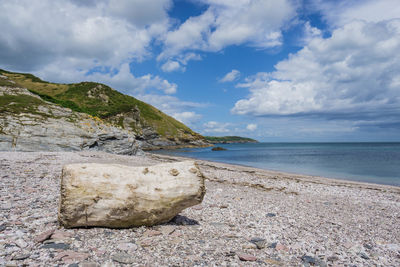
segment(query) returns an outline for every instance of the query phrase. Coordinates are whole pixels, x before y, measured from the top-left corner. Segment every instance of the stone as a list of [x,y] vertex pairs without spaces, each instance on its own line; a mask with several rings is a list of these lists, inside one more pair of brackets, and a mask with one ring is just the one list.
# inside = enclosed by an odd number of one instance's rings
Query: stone
[[171,221],[173,223],[177,225],[199,225],[199,223],[195,220],[189,218],[185,216],[180,215],[176,215]]
[[73,251],[72,250],[69,250],[61,252],[55,257],[55,260],[59,260],[62,259],[62,261],[67,262],[71,262],[69,263],[75,262],[79,262],[85,260],[90,257],[90,254],[86,253]]
[[28,253],[24,254],[18,254],[12,257],[12,260],[24,260],[30,257],[30,254]]
[[228,150],[222,147],[214,147],[210,150],[215,151],[225,151]]
[[266,216],[269,217],[274,217],[277,215],[274,213],[267,213]]
[[5,229],[6,231],[7,225],[4,223],[0,225],[0,232],[4,231]]
[[137,246],[135,243],[125,242],[123,242],[118,244],[118,249],[131,252],[136,251],[138,247]]
[[50,238],[53,233],[54,233],[55,229],[53,229],[43,232],[34,238],[34,241],[38,243],[40,243]]
[[249,241],[254,244],[255,244],[258,249],[262,249],[265,248],[266,244],[266,240],[261,238],[253,238]]
[[66,239],[71,237],[72,235],[73,234],[64,231],[58,230],[57,230],[51,235],[51,239],[60,240]]
[[166,226],[164,226],[160,228],[161,233],[164,235],[169,235],[173,233],[176,229],[174,226],[168,225]]
[[70,248],[70,245],[69,244],[61,243],[46,243],[48,244],[44,244],[41,248],[54,249],[66,250]]
[[134,258],[130,255],[126,253],[117,253],[112,256],[112,258],[113,260],[119,263],[126,264],[132,264],[134,262]]
[[274,242],[270,244],[269,243],[268,248],[272,248],[275,249],[277,245],[277,242]]
[[242,261],[255,261],[258,259],[255,256],[247,254],[238,254],[239,259]]
[[143,235],[146,237],[150,237],[157,236],[163,234],[159,231],[155,230],[147,230]]
[[133,167],[114,164],[71,164],[63,167],[61,185],[61,193],[58,217],[60,224],[66,228],[77,227],[97,226],[115,228],[125,228],[144,225],[149,226],[164,223],[169,221],[185,208],[201,203],[205,193],[204,177],[197,166],[193,161],[186,161],[173,163],[165,163],[147,167]]
[[23,248],[27,247],[28,245],[28,243],[21,239],[19,239],[15,241],[15,243],[18,247]]

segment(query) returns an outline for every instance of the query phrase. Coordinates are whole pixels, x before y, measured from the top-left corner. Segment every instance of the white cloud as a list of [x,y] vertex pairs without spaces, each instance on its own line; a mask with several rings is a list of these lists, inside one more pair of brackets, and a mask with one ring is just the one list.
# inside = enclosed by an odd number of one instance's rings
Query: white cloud
[[0,1],[0,23],[2,31],[0,38],[0,60],[3,67],[15,70],[27,71],[40,70],[49,64],[66,61],[73,69],[83,69],[87,71],[96,66],[109,66],[116,67],[130,60],[141,60],[150,54],[149,47],[153,39],[158,37],[166,32],[170,25],[167,10],[171,6],[172,0],[139,0],[135,1],[123,0],[77,1],[21,0],[19,1]]
[[202,2],[209,5],[208,9],[201,15],[189,18],[175,30],[167,33],[164,38],[164,51],[160,54],[159,59],[167,59],[178,55],[183,51],[189,50],[212,51],[218,51],[230,45],[238,45],[245,44],[251,46],[262,48],[267,48],[280,45],[282,36],[281,30],[296,14],[296,8],[295,1],[284,0],[280,1],[268,0],[213,1],[207,0],[203,0]]
[[185,112],[173,113],[172,116],[173,117],[179,121],[187,125],[193,125],[193,123],[198,122],[201,118],[202,116],[192,111],[183,111]]
[[245,82],[237,86],[250,89],[250,96],[237,102],[231,111],[237,114],[250,114],[258,116],[273,115],[295,115],[314,114],[323,115],[331,118],[355,116],[357,114],[370,117],[377,116],[385,116],[394,112],[399,116],[400,96],[400,86],[398,82],[398,73],[400,73],[400,19],[393,20],[376,23],[372,22],[354,21],[333,31],[331,37],[325,39],[320,36],[313,37],[307,46],[275,66],[276,71],[271,73],[259,73],[252,77],[247,78]]
[[208,122],[203,124],[203,128],[202,131],[208,133],[227,133],[231,132],[231,129],[228,128],[233,125],[230,123],[222,123],[214,121],[210,121]]
[[240,76],[240,71],[233,69],[232,71],[226,74],[223,78],[218,81],[222,83],[225,82],[231,82],[237,80]]
[[400,10],[399,0],[367,0],[351,1],[343,0],[335,1],[313,0],[314,4],[313,7],[320,10],[325,18],[332,27],[339,27],[349,23],[355,20],[360,20],[370,22],[376,22],[388,20],[395,18],[399,18]]
[[164,72],[170,72],[178,70],[184,70],[178,61],[169,60],[163,64],[161,68]]
[[246,128],[247,130],[251,131],[255,131],[257,128],[257,124],[248,124]]

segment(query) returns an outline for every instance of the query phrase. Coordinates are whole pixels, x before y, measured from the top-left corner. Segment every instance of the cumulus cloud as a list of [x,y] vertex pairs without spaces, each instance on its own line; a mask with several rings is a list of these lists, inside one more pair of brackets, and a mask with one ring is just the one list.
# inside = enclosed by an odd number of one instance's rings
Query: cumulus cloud
[[210,121],[208,122],[203,124],[203,128],[202,131],[208,133],[227,133],[231,132],[231,129],[228,128],[233,125],[230,123],[223,123],[214,121]]
[[400,116],[400,87],[398,75],[400,71],[400,19],[378,22],[354,21],[334,30],[330,38],[323,38],[319,36],[312,38],[304,48],[275,65],[276,71],[269,73],[261,73],[247,78],[245,82],[237,86],[247,88],[251,91],[249,97],[238,101],[231,111],[236,114],[246,114],[259,116],[280,115],[308,115],[323,116],[330,119],[351,119],[361,116],[369,120],[377,117]]
[[176,29],[167,33],[164,38],[164,51],[160,54],[159,59],[167,59],[175,56],[186,50],[219,51],[229,45],[239,45],[244,44],[255,47],[266,48],[277,46],[281,44],[282,35],[281,30],[289,21],[295,17],[297,8],[294,1],[285,0],[281,1],[267,0],[240,0],[236,1],[224,0],[202,0],[209,8],[200,15],[189,18]]
[[185,112],[181,112],[172,114],[173,117],[179,121],[187,125],[192,125],[200,120],[202,116],[201,115],[196,113],[197,112],[189,111],[183,111]]
[[246,128],[247,130],[251,131],[255,131],[257,128],[257,124],[248,124]]
[[183,69],[180,63],[176,61],[172,60],[169,60],[163,64],[161,68],[164,72],[170,72],[178,70],[183,70]]
[[0,23],[2,27],[2,33],[0,37],[0,60],[3,67],[15,70],[28,71],[39,70],[51,63],[65,60],[76,69],[89,69],[96,66],[118,66],[128,60],[141,60],[149,54],[149,46],[151,41],[167,31],[169,24],[167,10],[171,4],[171,0],[140,0],[136,1],[122,0],[78,1],[23,0],[19,1],[0,1]]
[[361,20],[369,22],[376,22],[394,19],[395,18],[399,18],[400,10],[400,6],[398,0],[378,0],[380,1],[372,0],[352,1],[342,0],[334,1],[314,0],[311,2],[313,3],[312,7],[318,10],[320,10],[325,19],[333,27],[339,27],[347,24],[355,20]]
[[237,80],[240,76],[240,71],[233,69],[232,71],[226,74],[223,78],[218,81],[222,83],[227,82],[231,82]]

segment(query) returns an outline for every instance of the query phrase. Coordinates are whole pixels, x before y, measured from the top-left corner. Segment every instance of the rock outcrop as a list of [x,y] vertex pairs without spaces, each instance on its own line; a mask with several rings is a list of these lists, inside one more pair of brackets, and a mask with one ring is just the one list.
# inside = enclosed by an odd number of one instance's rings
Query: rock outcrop
[[166,222],[170,220],[185,208],[201,203],[205,193],[204,178],[199,169],[193,161],[184,161],[186,162],[160,164],[148,167],[132,167],[120,165],[88,164],[73,164],[64,166],[62,174],[60,203],[59,210],[59,223],[67,228],[75,227],[98,226],[116,228],[122,228],[145,225],[153,225]]
[[0,109],[0,151],[63,151],[96,150],[112,153],[133,155],[140,151],[139,144],[134,133],[114,126],[99,119],[83,113],[79,113],[42,100],[39,96],[33,94],[24,88],[0,86],[0,100],[6,99]]

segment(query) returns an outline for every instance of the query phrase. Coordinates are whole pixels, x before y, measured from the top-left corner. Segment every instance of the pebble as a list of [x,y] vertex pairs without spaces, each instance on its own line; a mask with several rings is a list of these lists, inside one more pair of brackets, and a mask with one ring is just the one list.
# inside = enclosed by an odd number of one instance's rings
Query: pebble
[[[159,226],[124,229],[90,228],[66,229],[59,226],[57,221],[60,174],[64,164],[80,162],[95,162],[141,166],[150,165],[164,160],[152,155],[144,157],[112,155],[101,152],[33,152],[29,153],[9,152],[0,152],[0,207],[10,203],[13,208],[0,210],[0,267],[8,264],[34,266],[78,266],[83,267],[140,266],[148,264],[152,266],[311,266],[334,266],[400,266],[400,242],[396,237],[400,236],[400,226],[396,215],[400,213],[400,189],[387,186],[379,186],[320,179],[316,177],[296,176],[259,170],[255,173],[244,172],[247,168],[197,160],[206,179],[207,192],[201,205],[184,210],[171,221]],[[240,261],[238,254],[253,254],[257,261]],[[121,263],[112,258],[119,253],[125,253],[123,261],[132,263]],[[265,248],[259,251],[256,242],[266,238]],[[28,258],[20,261],[12,258],[23,254],[31,254]],[[301,255],[312,257],[315,263],[308,263],[302,260]],[[360,253],[364,253],[370,260],[365,259]],[[220,206],[230,207],[225,209]]]
[[12,260],[24,260],[30,257],[30,254],[28,253],[24,254],[18,254],[12,257]]
[[50,242],[52,243],[47,243],[42,246],[41,248],[52,249],[57,249],[66,250],[70,248],[70,245],[69,244],[61,243],[54,243]]
[[130,264],[134,263],[134,258],[130,255],[126,253],[117,253],[113,255],[112,254],[112,259],[115,261],[119,263],[126,264]]
[[243,261],[256,261],[257,259],[258,258],[254,256],[249,254],[237,254],[240,260]]
[[55,229],[50,229],[52,230],[48,230],[44,232],[43,232],[34,238],[34,241],[38,243],[40,243],[50,238],[53,233],[54,233]]
[[255,237],[257,238],[253,238],[249,241],[254,244],[255,244],[258,249],[262,249],[265,248],[266,244],[266,240],[262,238],[259,238]]
[[148,230],[142,235],[145,237],[151,237],[158,236],[162,234],[160,231],[154,230]]

